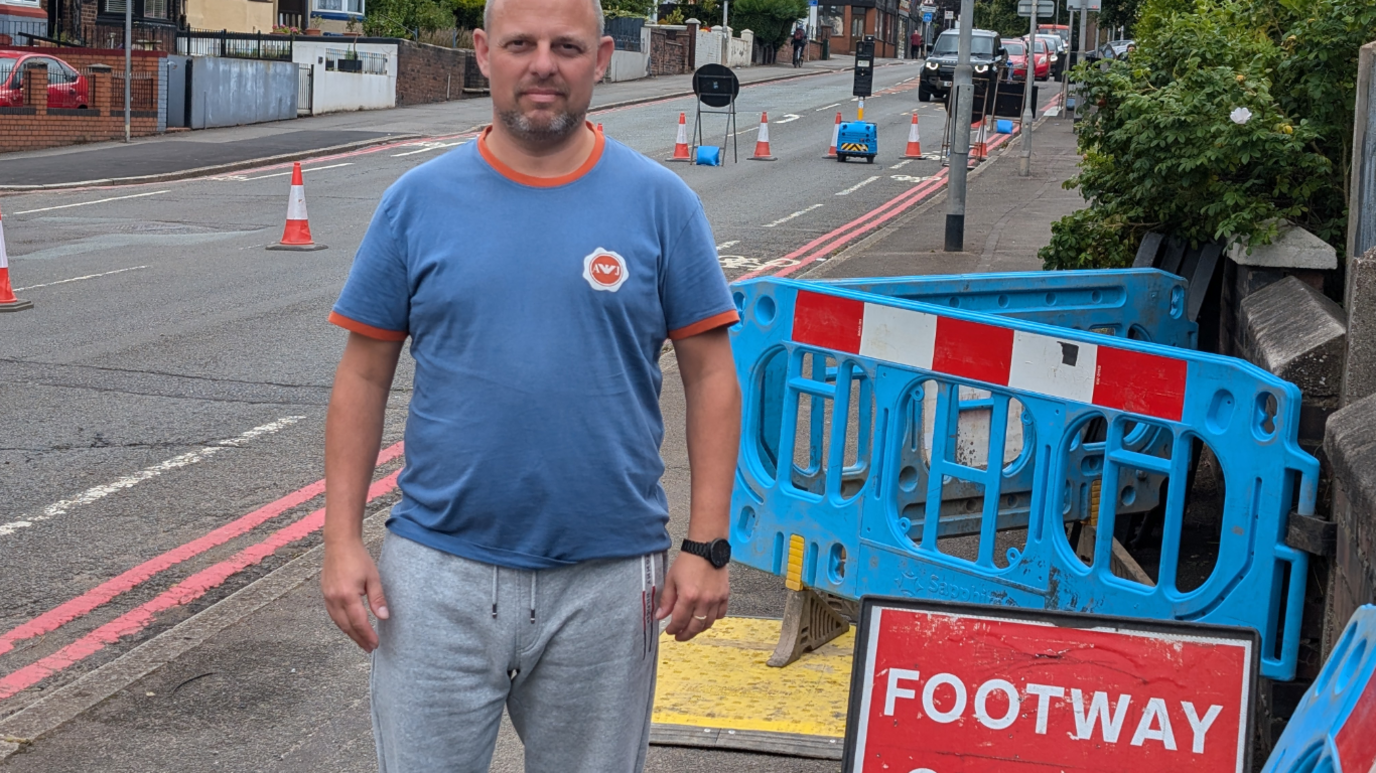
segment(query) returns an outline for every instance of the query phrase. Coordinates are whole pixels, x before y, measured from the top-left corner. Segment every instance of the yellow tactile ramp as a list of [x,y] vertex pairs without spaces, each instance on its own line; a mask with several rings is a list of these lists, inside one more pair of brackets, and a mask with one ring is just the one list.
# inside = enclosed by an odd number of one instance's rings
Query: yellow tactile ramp
[[711,629],[687,643],[675,642],[671,636],[662,636],[653,723],[661,724],[839,737],[844,735],[854,635],[851,631],[784,668],[771,668],[765,664],[777,641],[781,623],[777,620],[730,617],[717,621]]

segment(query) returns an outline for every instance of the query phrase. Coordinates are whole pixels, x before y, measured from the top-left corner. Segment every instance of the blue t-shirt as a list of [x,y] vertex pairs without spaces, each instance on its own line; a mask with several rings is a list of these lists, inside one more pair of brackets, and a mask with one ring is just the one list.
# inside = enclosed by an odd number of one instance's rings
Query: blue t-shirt
[[681,180],[658,164],[599,133],[594,151],[580,170],[559,179],[523,177],[491,156],[480,138],[407,173],[384,193],[330,320],[351,331],[386,340],[410,340],[416,367],[405,437],[406,466],[398,481],[403,497],[386,525],[398,535],[461,557],[519,569],[540,569],[596,559],[630,557],[667,549],[668,501],[660,484],[663,422],[658,403],[662,377],[657,360],[664,342],[734,323],[737,317],[701,203]]

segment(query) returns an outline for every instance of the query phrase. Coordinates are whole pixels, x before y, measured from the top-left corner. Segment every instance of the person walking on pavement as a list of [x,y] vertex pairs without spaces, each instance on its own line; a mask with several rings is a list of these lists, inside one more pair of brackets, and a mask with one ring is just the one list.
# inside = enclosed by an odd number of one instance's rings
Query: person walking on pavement
[[793,50],[793,55],[792,62],[794,67],[801,67],[803,59],[803,51],[808,41],[806,32],[801,25],[796,26],[791,38]]
[[[614,47],[596,0],[488,0],[483,28],[474,32],[476,57],[491,86],[494,122],[479,138],[404,174],[382,197],[330,319],[348,332],[327,416],[325,557],[321,585],[329,617],[372,658],[371,705],[379,768],[384,773],[488,771],[504,707],[523,742],[525,770],[540,773],[642,771],[646,756],[661,619],[678,642],[700,635],[728,612],[729,505],[739,439],[741,400],[726,327],[738,320],[700,200],[674,173],[595,130],[585,119],[594,85],[606,72]],[[406,463],[377,565],[363,543],[361,525],[395,370],[406,338],[416,365],[405,437]],[[672,341],[685,396],[691,497],[686,538],[666,571],[668,504],[662,485],[661,348]]]
[[915,28],[910,37],[910,58],[915,59],[922,57],[923,39],[922,31]]

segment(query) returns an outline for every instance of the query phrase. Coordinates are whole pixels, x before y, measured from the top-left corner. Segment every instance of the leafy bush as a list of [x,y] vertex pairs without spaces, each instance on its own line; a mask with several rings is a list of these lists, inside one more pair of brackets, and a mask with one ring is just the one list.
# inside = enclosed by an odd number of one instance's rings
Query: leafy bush
[[764,45],[780,46],[790,35],[796,22],[808,15],[808,6],[805,0],[738,0],[732,4],[728,21],[735,30],[751,29],[757,40]]
[[[1080,174],[1066,185],[1080,188],[1091,206],[1053,225],[1053,240],[1040,254],[1047,268],[1123,266],[1147,230],[1162,230],[1198,243],[1209,240],[1245,238],[1255,245],[1269,242],[1275,235],[1277,218],[1297,222],[1342,251],[1358,47],[1376,36],[1376,6],[1365,0],[1228,0],[1198,0],[1186,9],[1182,0],[1147,0],[1138,27],[1138,49],[1127,61],[1081,65],[1075,72],[1086,105],[1095,108],[1080,125],[1079,148],[1084,157]],[[1229,116],[1244,107],[1251,117],[1240,124]]]
[[455,24],[458,28],[470,30],[481,28],[483,24],[486,0],[454,0],[454,10]]
[[366,14],[364,22],[364,31],[368,36],[415,38],[422,32],[431,32],[454,25],[454,0],[369,0],[366,6]]

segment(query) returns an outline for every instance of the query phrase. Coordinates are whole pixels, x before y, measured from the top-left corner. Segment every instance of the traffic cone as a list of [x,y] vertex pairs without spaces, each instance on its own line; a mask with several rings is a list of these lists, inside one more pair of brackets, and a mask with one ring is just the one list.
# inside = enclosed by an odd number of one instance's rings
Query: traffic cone
[[986,160],[988,155],[987,146],[987,139],[985,130],[987,123],[987,118],[980,121],[977,132],[977,141],[975,145],[974,159],[978,162]]
[[598,134],[605,134],[602,122],[596,125],[596,130]]
[[835,158],[837,154],[837,145],[839,141],[839,132],[842,121],[842,113],[838,111],[836,117],[830,146],[825,158]]
[[0,312],[16,312],[33,308],[32,302],[16,298],[13,291],[9,277],[8,263],[3,230],[3,223],[0,221]]
[[269,250],[309,251],[326,249],[326,245],[314,244],[309,226],[305,197],[303,176],[300,162],[296,162],[293,168],[287,215],[284,233],[280,243],[268,246]]
[[922,152],[920,146],[920,140],[919,119],[916,111],[914,111],[912,117],[909,136],[907,144],[907,148],[903,157],[907,159],[919,159],[923,158]]
[[767,117],[767,113],[762,112],[762,116],[757,139],[754,155],[748,160],[773,161],[777,161],[776,157],[772,156],[769,143],[769,139]]
[[666,160],[678,162],[689,162],[691,159],[686,134],[686,114],[681,111],[678,125],[676,141],[672,157]]

